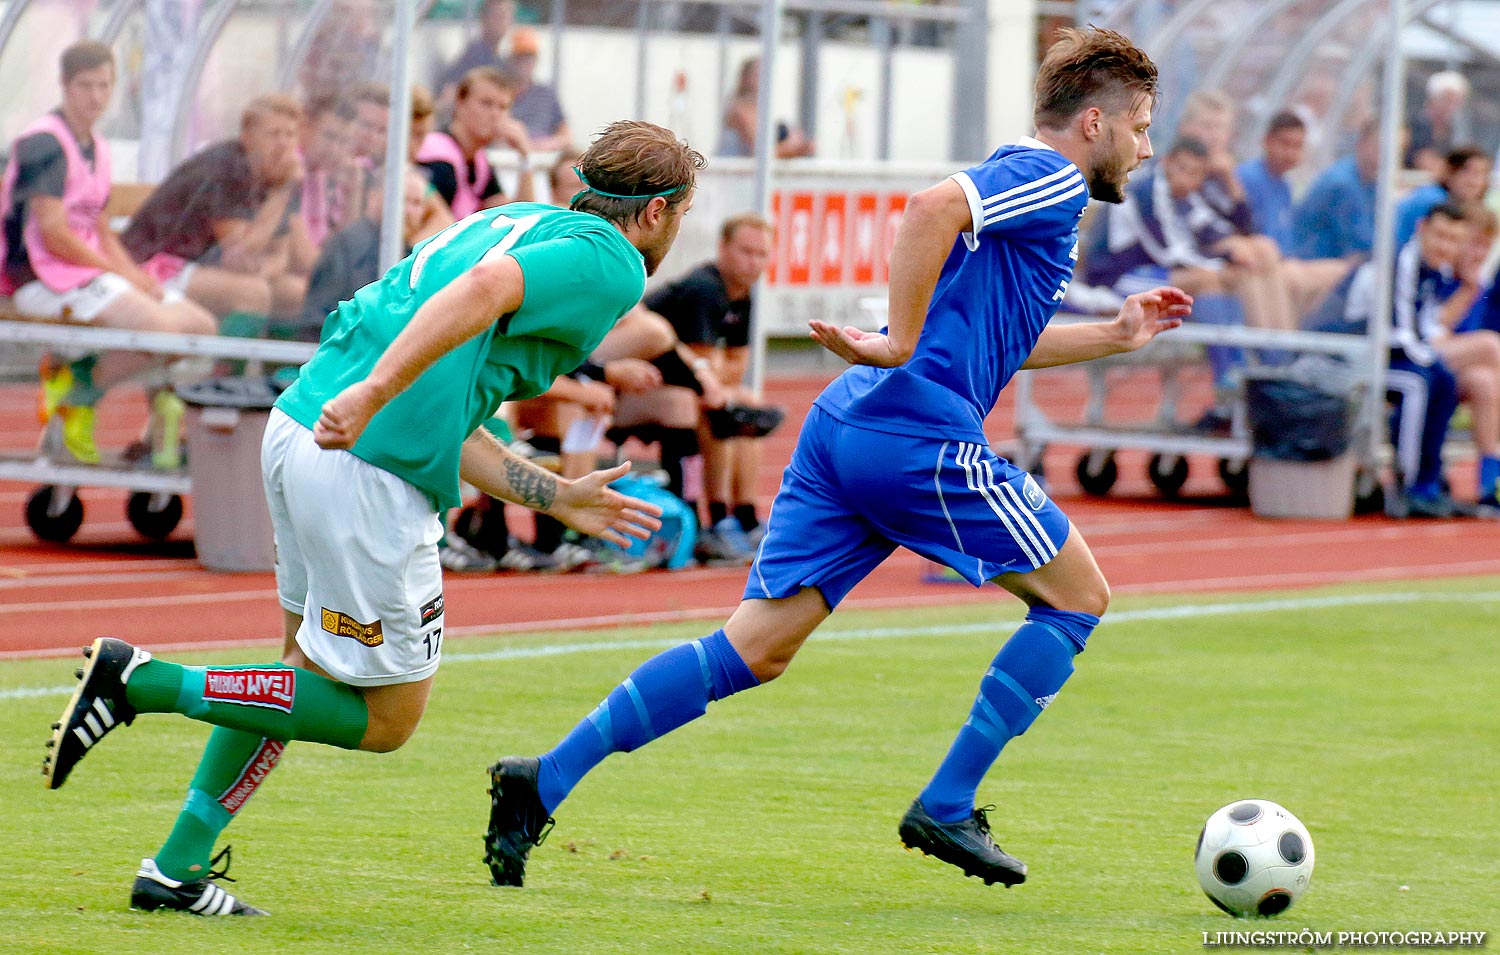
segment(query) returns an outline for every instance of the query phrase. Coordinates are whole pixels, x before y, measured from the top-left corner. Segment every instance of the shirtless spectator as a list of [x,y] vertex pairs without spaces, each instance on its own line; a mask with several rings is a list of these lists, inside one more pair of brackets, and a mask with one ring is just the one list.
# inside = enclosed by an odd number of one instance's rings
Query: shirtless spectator
[[503,70],[515,85],[514,101],[511,107],[511,115],[525,126],[532,148],[541,151],[568,150],[572,144],[572,135],[555,90],[550,85],[536,82],[535,77],[540,43],[536,31],[523,26],[513,31],[510,57],[504,63]]
[[[66,48],[61,57],[62,106],[27,126],[13,146],[0,191],[0,208],[3,212],[3,290],[12,293],[15,308],[24,315],[108,327],[209,335],[217,330],[209,312],[178,295],[166,295],[158,283],[139,268],[111,229],[104,212],[111,188],[111,158],[108,142],[96,134],[96,125],[110,104],[116,78],[113,52],[103,43],[83,41]],[[44,361],[42,412],[47,421],[60,416],[64,445],[77,459],[91,463],[100,460],[93,434],[94,405],[106,390],[160,360],[148,355],[112,352],[66,364]]]
[[295,101],[278,93],[255,98],[243,113],[239,138],[209,146],[175,168],[135,215],[122,240],[136,262],[166,288],[181,292],[221,316],[237,311],[294,316],[300,309],[314,254],[296,207],[300,198],[302,170],[296,149],[303,113]]
[[[434,186],[449,206],[455,218],[461,219],[483,208],[492,208],[510,201],[531,201],[533,194],[529,165],[530,144],[524,127],[508,114],[515,93],[511,83],[498,69],[482,67],[470,71],[459,81],[453,120],[448,129],[433,132],[426,137],[419,152],[419,162],[428,169]],[[509,146],[520,155],[520,173],[515,197],[506,197],[485,152],[495,145]]]

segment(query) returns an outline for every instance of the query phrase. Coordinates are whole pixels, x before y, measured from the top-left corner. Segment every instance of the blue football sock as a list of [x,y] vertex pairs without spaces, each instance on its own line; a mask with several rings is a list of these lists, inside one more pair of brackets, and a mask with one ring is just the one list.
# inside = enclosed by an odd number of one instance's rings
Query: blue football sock
[[1025,732],[1073,672],[1073,656],[1082,651],[1099,618],[1089,614],[1042,607],[1031,609],[1024,623],[1000,650],[982,681],[970,715],[930,783],[919,797],[926,812],[939,822],[955,822],[967,818],[973,812],[978,785],[1010,739]]
[[542,756],[538,782],[541,800],[549,814],[561,803],[586,773],[612,752],[629,752],[703,715],[708,704],[760,683],[721,630],[711,635],[664,651],[642,664],[552,750]]
[[1491,498],[1500,497],[1500,458],[1492,457],[1481,457],[1479,464],[1479,497],[1483,500]]

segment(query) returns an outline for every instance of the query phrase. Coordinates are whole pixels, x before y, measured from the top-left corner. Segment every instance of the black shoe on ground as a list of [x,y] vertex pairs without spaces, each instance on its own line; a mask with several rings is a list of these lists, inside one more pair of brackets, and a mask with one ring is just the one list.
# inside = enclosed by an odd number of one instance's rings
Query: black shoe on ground
[[536,758],[505,757],[489,768],[491,805],[489,826],[486,833],[484,863],[489,867],[494,885],[522,887],[530,849],[544,842],[555,821],[547,814],[540,800],[537,780],[540,760]]
[[727,403],[724,407],[705,411],[705,418],[714,437],[723,440],[734,438],[758,438],[768,435],[781,425],[785,418],[785,410],[775,407],[757,407]]
[[[132,888],[131,908],[147,911],[167,910],[180,911],[202,916],[234,915],[262,916],[270,913],[240,901],[216,884],[214,880],[235,881],[227,876],[228,862],[230,851],[227,846],[210,862],[210,872],[201,879],[185,882],[174,881],[159,872],[153,859],[144,859]],[[214,870],[220,859],[226,859],[223,870]]]
[[125,684],[135,667],[151,659],[150,653],[118,639],[101,637],[82,651],[89,663],[75,672],[80,682],[58,722],[52,724],[53,734],[47,745],[51,752],[44,760],[42,770],[47,789],[57,789],[63,784],[75,764],[96,744],[120,723],[131,724],[137,713],[126,699]]
[[986,812],[993,807],[975,810],[970,818],[955,823],[940,823],[927,814],[919,799],[914,801],[900,823],[899,834],[902,843],[909,849],[920,849],[923,853],[960,868],[968,876],[978,876],[988,885],[998,882],[1008,887],[1025,881],[1027,872],[1026,865],[998,848],[991,837]]

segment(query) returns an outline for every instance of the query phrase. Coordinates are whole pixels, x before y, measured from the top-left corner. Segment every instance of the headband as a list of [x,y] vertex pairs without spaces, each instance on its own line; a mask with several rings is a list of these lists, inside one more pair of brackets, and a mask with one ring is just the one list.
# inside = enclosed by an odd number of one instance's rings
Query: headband
[[624,199],[632,199],[664,197],[674,194],[685,188],[686,184],[650,194],[631,195],[608,192],[598,188],[589,183],[580,166],[574,166],[573,170],[585,188],[576,194],[570,199],[570,203],[575,200],[585,192],[591,191],[599,195],[611,198]]

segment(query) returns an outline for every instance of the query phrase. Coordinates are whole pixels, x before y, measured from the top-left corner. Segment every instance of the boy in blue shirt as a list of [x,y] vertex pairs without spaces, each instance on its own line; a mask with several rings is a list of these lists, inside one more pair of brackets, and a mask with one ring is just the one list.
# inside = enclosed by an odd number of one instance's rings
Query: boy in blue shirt
[[1024,882],[1027,867],[994,844],[985,811],[975,808],[975,789],[1008,740],[1024,731],[1056,695],[1108,603],[1108,587],[1083,539],[1033,478],[991,452],[981,422],[1016,370],[1073,363],[1138,348],[1188,315],[1192,299],[1177,288],[1159,288],[1129,297],[1114,322],[1048,326],[1068,286],[1077,254],[1077,224],[1090,196],[1119,203],[1130,171],[1153,154],[1147,133],[1156,94],[1156,67],[1117,32],[1066,30],[1039,67],[1035,134],[911,198],[891,252],[889,328],[877,334],[812,322],[812,338],[854,365],[827,388],[810,411],[776,500],[740,606],[720,631],[663,652],[638,668],[554,749],[538,758],[506,757],[491,767],[492,797],[485,858],[496,884],[522,885],[529,850],[549,831],[550,815],[587,771],[612,752],[629,752],[703,714],[708,703],[775,678],[848,592],[900,545],[948,565],[976,586],[992,580],[1029,604],[1027,618],[985,672],[971,715],[936,774],[900,823],[901,840],[990,883]]

